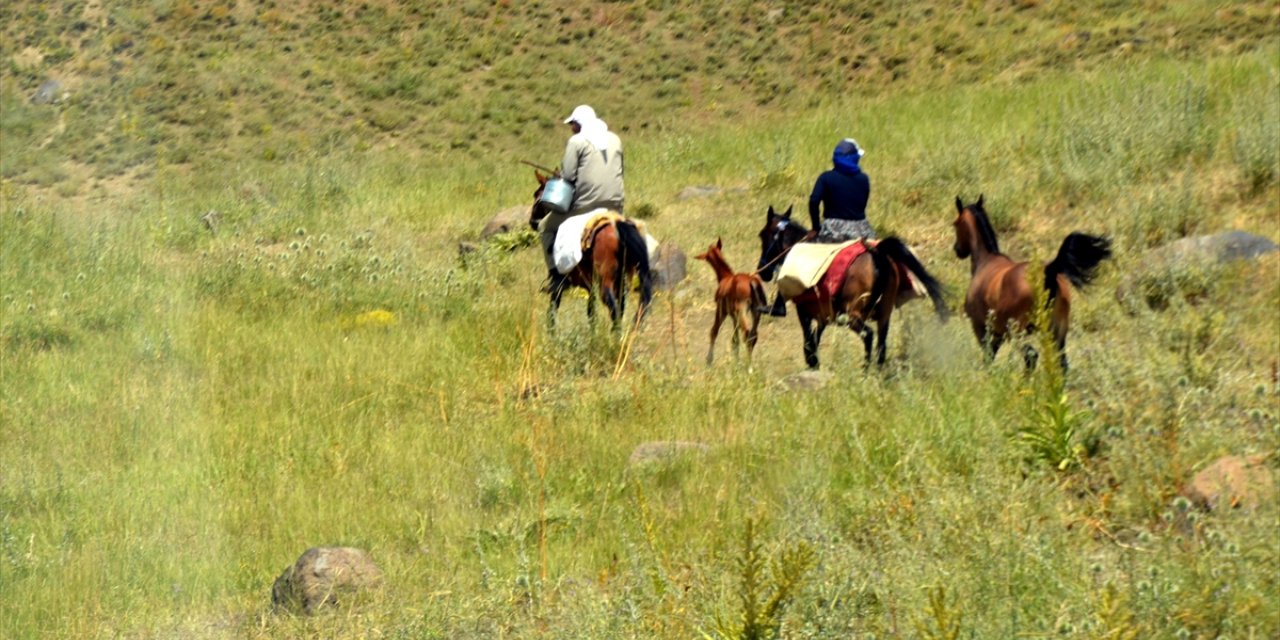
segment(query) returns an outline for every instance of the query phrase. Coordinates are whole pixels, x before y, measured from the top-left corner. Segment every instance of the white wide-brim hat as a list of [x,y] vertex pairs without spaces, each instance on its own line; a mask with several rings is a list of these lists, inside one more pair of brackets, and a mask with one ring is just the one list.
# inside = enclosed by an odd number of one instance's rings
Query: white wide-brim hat
[[580,124],[583,122],[597,119],[597,115],[592,107],[584,104],[576,107],[572,112],[569,117],[564,120],[565,124],[576,122]]

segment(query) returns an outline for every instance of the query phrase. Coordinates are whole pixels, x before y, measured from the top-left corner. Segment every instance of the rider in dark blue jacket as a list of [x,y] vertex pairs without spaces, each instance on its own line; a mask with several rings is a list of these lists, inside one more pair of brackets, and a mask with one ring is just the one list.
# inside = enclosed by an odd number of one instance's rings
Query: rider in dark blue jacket
[[846,138],[837,144],[833,152],[833,168],[821,174],[816,181],[809,200],[809,212],[813,226],[808,239],[836,243],[858,238],[876,239],[876,235],[866,218],[866,207],[870,194],[870,180],[859,164],[864,152],[854,139]]

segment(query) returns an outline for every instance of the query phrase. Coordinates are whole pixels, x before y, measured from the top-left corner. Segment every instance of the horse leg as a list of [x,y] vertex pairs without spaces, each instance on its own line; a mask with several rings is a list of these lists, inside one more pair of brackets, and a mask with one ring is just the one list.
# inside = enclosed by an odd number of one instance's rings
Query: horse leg
[[[797,305],[797,312],[804,335],[804,357],[808,367],[815,370],[819,368],[819,361],[818,352],[822,334],[827,324]],[[813,326],[816,321],[817,327]]]
[[587,289],[586,312],[590,326],[594,326],[596,314],[596,305],[597,289],[594,285]]
[[761,311],[758,309],[752,309],[749,311],[750,317],[750,324],[747,330],[747,336],[746,340],[747,348],[748,360],[750,360],[758,340],[758,329],[761,316]]
[[886,317],[877,322],[877,331],[876,362],[877,366],[883,367],[886,361],[887,345],[887,338],[890,322],[889,318]]
[[709,346],[706,361],[708,365],[713,364],[715,347],[721,325],[724,319],[724,315],[718,307],[716,314],[710,333]]
[[867,324],[863,323],[861,327],[857,332],[863,342],[865,355],[864,364],[864,368],[869,366],[872,360],[872,352],[874,340],[874,335],[871,329]]
[[567,288],[563,281],[557,282],[553,281],[550,290],[550,299],[547,314],[547,322],[549,328],[554,328],[558,310],[561,304],[564,291]]
[[988,363],[993,362],[1004,341],[1004,335],[993,331],[986,336],[986,341],[985,348]]
[[1028,344],[1023,346],[1023,355],[1025,371],[1029,373],[1034,370],[1038,362],[1039,355],[1036,349],[1031,345]]
[[620,310],[617,298],[611,285],[602,283],[601,286],[601,296],[604,303],[609,310],[611,320],[615,329],[619,327]]

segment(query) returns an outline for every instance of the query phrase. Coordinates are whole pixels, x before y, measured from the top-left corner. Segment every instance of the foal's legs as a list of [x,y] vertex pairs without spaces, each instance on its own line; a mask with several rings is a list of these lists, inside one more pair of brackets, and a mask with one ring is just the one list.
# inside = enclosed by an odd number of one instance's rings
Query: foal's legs
[[710,333],[709,343],[709,347],[706,360],[708,365],[712,364],[714,359],[715,346],[720,328],[725,316],[721,307],[717,304],[717,310]]
[[741,327],[745,337],[746,346],[748,359],[750,359],[758,339],[758,327],[761,314],[761,310],[750,308],[749,302],[740,307],[739,312]]

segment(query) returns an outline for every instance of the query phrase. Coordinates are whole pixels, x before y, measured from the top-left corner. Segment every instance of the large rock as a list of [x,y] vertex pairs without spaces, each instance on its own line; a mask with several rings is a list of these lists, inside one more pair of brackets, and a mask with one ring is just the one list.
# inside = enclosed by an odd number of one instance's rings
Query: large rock
[[687,277],[687,256],[674,242],[667,241],[660,243],[651,263],[654,287],[658,290],[671,290]]
[[501,211],[495,214],[479,234],[481,239],[487,239],[492,236],[513,231],[529,229],[530,206],[516,206]]
[[308,614],[313,614],[322,606],[332,606],[344,604],[359,594],[380,587],[382,582],[382,573],[364,550],[346,547],[315,547],[307,550],[275,580],[272,590],[272,601],[275,609]]
[[1144,260],[1146,264],[1167,265],[1194,263],[1224,263],[1236,260],[1248,260],[1279,250],[1280,246],[1265,237],[1241,231],[1230,231],[1211,235],[1183,238],[1152,250],[1149,260]]
[[1184,493],[1188,499],[1204,508],[1215,509],[1242,507],[1253,510],[1263,503],[1273,499],[1276,493],[1276,479],[1272,470],[1266,465],[1264,456],[1256,455],[1247,457],[1237,456],[1226,456],[1217,460],[1194,476],[1184,489]]
[[1181,299],[1194,304],[1205,297],[1218,282],[1218,272],[1222,265],[1235,261],[1253,260],[1280,249],[1275,243],[1264,237],[1241,231],[1231,231],[1212,235],[1184,238],[1150,250],[1132,272],[1126,276],[1116,290],[1116,298],[1128,311],[1133,312],[1142,304],[1154,310],[1165,310],[1173,301]]

